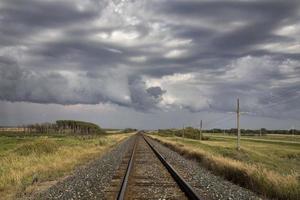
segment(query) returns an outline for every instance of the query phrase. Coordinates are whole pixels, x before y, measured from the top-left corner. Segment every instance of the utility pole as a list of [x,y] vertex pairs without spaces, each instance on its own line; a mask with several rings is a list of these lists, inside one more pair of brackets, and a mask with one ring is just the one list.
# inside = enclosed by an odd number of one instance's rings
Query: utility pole
[[172,130],[172,137],[175,137],[175,133],[174,129],[170,129]]
[[262,136],[262,127],[260,130],[260,136]]
[[239,102],[239,98],[237,98],[237,149],[240,150],[240,113]]
[[200,123],[199,135],[200,133],[199,137],[201,141],[202,139],[202,119],[200,122]]

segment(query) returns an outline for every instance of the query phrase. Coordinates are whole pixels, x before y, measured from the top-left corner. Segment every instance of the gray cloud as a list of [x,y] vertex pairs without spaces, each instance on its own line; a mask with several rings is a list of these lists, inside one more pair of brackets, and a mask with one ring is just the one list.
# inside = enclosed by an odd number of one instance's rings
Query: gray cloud
[[[295,1],[243,1],[239,2],[227,1],[174,1],[170,2],[166,1],[160,8],[166,16],[170,16],[183,21],[190,21],[190,23],[176,25],[172,30],[176,35],[186,38],[191,38],[195,42],[193,48],[194,52],[197,52],[195,58],[211,56],[216,57],[238,58],[244,55],[251,55],[256,54],[263,55],[269,53],[265,51],[260,53],[254,45],[261,44],[267,44],[280,41],[282,43],[291,42],[295,42],[294,38],[286,36],[280,36],[274,33],[276,29],[289,24],[298,24],[299,18],[299,4]],[[201,24],[205,21],[205,24]],[[199,21],[197,25],[197,20]]]
[[[236,97],[241,97],[245,112],[265,116],[277,117],[283,110],[291,110],[295,107],[299,108],[298,98],[300,66],[300,7],[297,1],[172,1],[165,0],[139,1],[101,1],[91,0],[83,2],[78,0],[51,1],[31,0],[25,2],[20,0],[0,2],[0,100],[16,102],[20,101],[47,104],[52,103],[66,105],[108,103],[144,112],[187,109],[192,112],[214,111],[224,113],[233,111]],[[298,114],[293,114],[293,118],[300,118]]]
[[[119,99],[110,97],[104,87],[101,88],[101,82],[97,82],[81,76],[77,74],[64,74],[56,72],[36,72],[29,70],[20,68],[14,61],[3,59],[0,58],[0,88],[1,92],[0,99],[14,102],[21,101],[39,103],[47,103],[45,104],[53,103],[65,105],[78,104],[97,104],[100,102],[109,102],[121,105],[126,106],[126,103]],[[95,84],[95,87],[91,86]]]
[[151,87],[146,90],[148,94],[149,94],[155,98],[157,98],[155,99],[161,98],[162,94],[163,94],[167,91],[162,90],[161,88],[156,86],[157,87]]
[[161,97],[163,93],[166,93],[159,87],[151,87],[147,88],[145,82],[139,78],[133,77],[132,76],[129,80],[129,84],[130,96],[132,101],[132,105],[135,109],[143,111],[150,111],[154,109],[157,109],[157,104],[162,100]]
[[0,32],[0,44],[5,45],[9,45],[14,44],[20,41],[24,41],[33,34],[50,29],[65,28],[74,24],[83,23],[87,20],[91,20],[100,14],[102,5],[94,0],[94,9],[84,10],[78,10],[75,3],[71,1],[43,1],[31,0],[27,1],[17,0],[10,1],[5,1],[1,2],[0,7],[0,23],[1,27]]

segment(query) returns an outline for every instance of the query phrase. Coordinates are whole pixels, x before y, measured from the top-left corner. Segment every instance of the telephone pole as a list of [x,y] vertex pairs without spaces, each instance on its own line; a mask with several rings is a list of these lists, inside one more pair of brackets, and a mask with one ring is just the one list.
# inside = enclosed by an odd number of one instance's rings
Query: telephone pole
[[199,132],[200,136],[199,134],[199,139],[202,140],[202,119],[200,122],[200,127]]
[[260,130],[260,136],[262,136],[262,127]]
[[240,150],[240,113],[239,102],[239,98],[237,98],[237,149]]
[[172,130],[172,137],[175,137],[175,133],[174,128],[170,130]]

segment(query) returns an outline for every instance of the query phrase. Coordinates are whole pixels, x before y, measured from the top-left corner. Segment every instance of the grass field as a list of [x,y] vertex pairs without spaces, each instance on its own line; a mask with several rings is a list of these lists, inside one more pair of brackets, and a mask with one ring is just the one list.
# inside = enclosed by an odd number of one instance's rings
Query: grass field
[[[0,134],[0,199],[14,199],[24,193],[32,193],[43,183],[55,180],[68,174],[77,166],[83,164],[92,159],[102,155],[104,153],[111,147],[132,134],[119,134],[100,136],[79,137],[58,135],[56,136],[13,136],[13,134],[4,134],[4,136]],[[38,180],[38,184],[33,184],[34,180]]]
[[[242,136],[242,140],[253,140],[258,142],[262,141],[263,142],[275,142],[286,143],[290,144],[293,143],[300,144],[300,135],[292,135],[274,134],[267,134],[269,135],[255,136]],[[219,133],[215,133],[217,134],[204,134],[206,135],[215,138],[230,138],[234,140],[236,140],[236,136],[223,134]]]
[[232,136],[224,136],[221,134],[210,135],[212,134],[203,134],[209,136],[209,140],[201,141],[190,139],[183,139],[179,137],[167,137],[160,135],[154,135],[152,136],[174,149],[187,156],[197,158],[203,165],[217,174],[221,175],[230,180],[264,195],[281,199],[299,199],[300,191],[300,147],[299,136],[288,136],[278,135],[246,137],[241,140],[241,151],[236,151],[236,137]]

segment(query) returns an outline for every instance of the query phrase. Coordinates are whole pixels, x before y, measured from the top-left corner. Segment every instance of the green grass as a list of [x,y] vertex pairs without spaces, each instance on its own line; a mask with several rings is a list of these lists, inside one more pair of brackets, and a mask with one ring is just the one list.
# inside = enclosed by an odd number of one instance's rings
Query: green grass
[[[241,151],[236,150],[236,137],[232,136],[223,136],[219,134],[211,136],[211,134],[204,134],[209,136],[209,140],[202,141],[177,137],[163,137],[158,135],[154,135],[155,138],[170,146],[174,149],[189,157],[195,157],[209,169],[230,180],[264,195],[274,198],[285,199],[297,199],[300,194],[300,175],[300,143],[295,142],[294,138],[287,136],[264,136],[259,140],[257,136],[253,137],[246,136],[241,141]],[[237,178],[237,174],[240,174]]]
[[[260,142],[260,141],[262,142],[279,143],[283,143],[300,145],[300,135],[278,135],[272,134],[272,135],[254,136],[242,136],[242,140],[250,140]],[[236,136],[230,135],[225,135],[217,133],[218,134],[205,134],[208,135],[211,137],[218,138],[223,138],[236,139]]]
[[291,135],[275,134],[267,134],[269,135],[265,135],[253,137],[253,138],[264,139],[276,140],[291,141],[300,142],[300,135]]
[[[0,199],[14,199],[23,195],[25,193],[32,193],[37,189],[38,185],[43,183],[48,181],[52,181],[69,174],[76,166],[86,163],[85,162],[101,155],[118,142],[131,135],[132,134],[119,134],[100,136],[73,136],[61,135],[57,136],[53,135],[47,136],[22,136],[16,135],[15,137],[6,134],[6,136],[0,136]],[[34,178],[38,178],[38,184],[34,186],[32,183]]]

